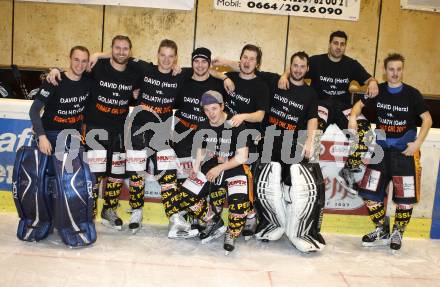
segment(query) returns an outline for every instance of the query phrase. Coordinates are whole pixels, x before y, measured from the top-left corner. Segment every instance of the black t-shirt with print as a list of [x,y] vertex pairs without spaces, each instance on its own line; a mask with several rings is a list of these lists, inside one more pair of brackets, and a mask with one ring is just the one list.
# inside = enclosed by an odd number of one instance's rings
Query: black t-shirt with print
[[202,123],[206,121],[206,117],[200,104],[201,96],[207,91],[212,90],[217,91],[222,94],[225,94],[222,81],[213,77],[209,76],[208,80],[201,81],[197,81],[191,78],[185,81],[178,95],[176,103],[176,109],[177,107],[176,115],[186,127],[196,130],[198,126]]
[[70,79],[63,72],[61,75],[61,80],[57,87],[44,81],[34,99],[42,101],[45,105],[42,121],[45,130],[52,130],[75,129],[79,130],[83,121],[86,104],[89,99],[89,92],[92,84],[90,78],[83,76],[79,81],[74,81]]
[[373,105],[377,113],[376,124],[376,128],[384,131],[387,138],[398,138],[403,136],[408,130],[417,130],[417,125],[416,124],[420,115],[429,110],[420,92],[412,86],[405,84],[400,92],[392,95],[388,90],[388,85],[386,82],[379,85],[379,95],[373,98],[361,98],[361,101],[366,105]]
[[239,138],[241,132],[246,131],[246,124],[244,123],[237,127],[232,127],[229,120],[231,119],[232,115],[228,114],[227,119],[223,124],[217,127],[214,127],[210,125],[208,120],[204,122],[198,127],[198,131],[204,130],[208,133],[203,136],[202,148],[206,150],[206,155],[208,159],[203,165],[205,169],[214,167],[220,163],[225,162],[235,156],[237,148],[238,149],[249,146],[249,137],[244,134]]
[[133,125],[142,125],[148,122],[165,122],[168,118],[172,116],[178,92],[182,88],[183,82],[191,77],[192,73],[192,68],[183,68],[181,73],[175,76],[172,75],[172,72],[168,73],[163,73],[159,71],[158,66],[151,63],[136,59],[130,58],[128,65],[134,69],[140,76],[138,87],[140,88],[139,96],[135,104],[145,106],[153,110],[160,118],[160,120],[152,113],[148,111],[142,111],[137,114],[133,123]]
[[[260,72],[262,77],[268,84],[271,91],[271,98],[272,98],[269,111],[266,116],[264,122],[266,127],[274,124],[278,130],[292,130],[296,132],[293,136],[294,141],[298,136],[297,130],[307,130],[307,124],[308,120],[318,117],[317,95],[313,88],[312,88],[306,84],[299,86],[297,86],[290,82],[289,89],[285,90],[280,89],[277,87],[280,76],[277,74],[266,72]],[[274,138],[274,148],[277,152],[281,151],[282,145],[283,134]]]
[[354,80],[363,85],[365,81],[369,79],[371,76],[363,67],[359,62],[347,56],[343,55],[341,60],[338,62],[334,62],[330,60],[327,54],[322,54],[310,57],[309,62],[310,69],[306,77],[311,79],[311,85],[315,90],[320,100],[331,98],[338,100],[346,104],[350,104],[351,98],[349,91],[350,82]]
[[92,88],[91,98],[86,117],[86,122],[92,125],[115,130],[122,130],[129,110],[129,102],[133,94],[133,91],[136,87],[139,77],[135,70],[127,66],[124,71],[119,71],[113,68],[109,59],[100,59],[92,69],[91,76],[94,80],[94,84]]
[[[230,72],[226,74],[235,84],[235,91],[231,92],[228,92],[225,101],[226,106],[232,114],[251,113],[255,112],[259,110],[268,111],[270,102],[269,89],[265,81],[258,76],[252,79],[243,79],[240,77],[238,72]],[[254,123],[246,122],[247,127],[250,129],[255,129],[262,131],[262,123]]]

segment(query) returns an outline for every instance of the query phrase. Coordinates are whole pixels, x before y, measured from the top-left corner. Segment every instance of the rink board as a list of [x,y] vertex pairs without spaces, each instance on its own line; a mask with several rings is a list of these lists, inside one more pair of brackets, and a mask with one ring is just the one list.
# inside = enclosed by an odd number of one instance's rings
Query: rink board
[[[369,216],[357,215],[325,214],[324,215],[322,230],[325,233],[350,234],[359,236],[371,231],[372,225],[368,217]],[[167,225],[168,221],[164,213],[163,208],[161,203],[146,202],[143,211],[143,223],[153,225]],[[412,218],[405,235],[409,237],[422,238],[430,238],[431,219],[427,218]],[[11,213],[16,212],[12,196],[10,192],[0,192],[0,217],[3,212]],[[128,200],[121,200],[118,213],[125,223],[129,222],[130,215],[126,212],[129,208]],[[227,208],[223,212],[223,217],[226,223],[227,219]],[[101,198],[98,207],[102,208],[102,199]]]

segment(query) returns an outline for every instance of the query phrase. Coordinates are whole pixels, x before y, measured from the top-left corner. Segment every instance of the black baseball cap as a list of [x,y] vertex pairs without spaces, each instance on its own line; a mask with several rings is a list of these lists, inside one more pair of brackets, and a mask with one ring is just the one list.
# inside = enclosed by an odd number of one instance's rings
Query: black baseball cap
[[192,54],[192,61],[193,61],[197,58],[202,58],[206,60],[210,63],[211,63],[211,51],[208,49],[204,47],[200,47],[196,49],[195,49]]

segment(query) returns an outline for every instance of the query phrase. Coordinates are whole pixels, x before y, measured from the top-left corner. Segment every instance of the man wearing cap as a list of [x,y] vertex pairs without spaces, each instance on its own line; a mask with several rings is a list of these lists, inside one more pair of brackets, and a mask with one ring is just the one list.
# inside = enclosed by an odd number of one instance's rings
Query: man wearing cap
[[235,239],[241,234],[245,224],[246,216],[250,209],[249,193],[252,187],[252,177],[248,166],[244,164],[248,157],[248,146],[246,133],[242,133],[246,127],[244,123],[237,125],[232,122],[233,115],[224,112],[224,104],[222,95],[216,91],[209,90],[202,95],[200,104],[208,120],[199,124],[195,139],[201,139],[201,145],[197,145],[197,153],[192,172],[182,185],[181,189],[188,203],[186,210],[207,224],[206,228],[199,234],[203,244],[221,236],[226,230],[224,223],[219,213],[208,205],[205,197],[215,185],[220,184],[227,186],[227,192],[229,208],[228,225],[224,240],[224,249],[228,252],[233,251]]
[[[175,126],[176,135],[173,139],[175,142],[174,148],[179,161],[180,168],[178,171],[178,179],[181,183],[188,177],[188,173],[192,168],[194,156],[192,156],[193,139],[196,131],[201,123],[206,122],[206,116],[202,113],[200,104],[201,96],[207,91],[212,90],[221,93],[225,93],[223,86],[223,82],[230,79],[223,75],[223,81],[215,78],[211,76],[209,70],[211,62],[211,51],[203,46],[194,50],[192,54],[192,65],[193,73],[190,79],[186,80],[176,99],[176,116],[178,120]],[[177,220],[170,223],[170,233],[175,234],[180,234],[172,237],[189,237],[194,236],[182,216],[177,217],[173,216]],[[173,202],[173,208],[171,213],[177,213],[176,210],[181,208],[180,204],[187,205],[184,197],[181,201],[177,201]],[[184,138],[179,140],[177,134],[187,134]]]

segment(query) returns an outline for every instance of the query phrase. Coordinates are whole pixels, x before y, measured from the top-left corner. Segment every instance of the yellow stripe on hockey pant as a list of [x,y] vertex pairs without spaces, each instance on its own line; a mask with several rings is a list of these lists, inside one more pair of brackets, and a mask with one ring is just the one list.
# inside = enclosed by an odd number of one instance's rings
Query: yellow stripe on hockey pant
[[[368,216],[347,215],[325,214],[322,227],[322,233],[349,234],[360,236],[370,232],[374,227]],[[168,225],[168,220],[166,217],[161,203],[154,203],[146,202],[143,211],[143,224],[160,225]],[[405,232],[405,237],[428,238],[431,224],[431,218],[415,218],[413,217]],[[15,205],[10,191],[0,191],[0,217],[2,213],[16,213]],[[118,213],[125,223],[128,223],[131,215],[125,212],[129,207],[128,200],[121,200]],[[226,223],[227,219],[228,210],[224,209],[222,216]],[[102,199],[99,199],[98,207],[102,207]],[[100,209],[98,215],[98,222],[100,219]]]

